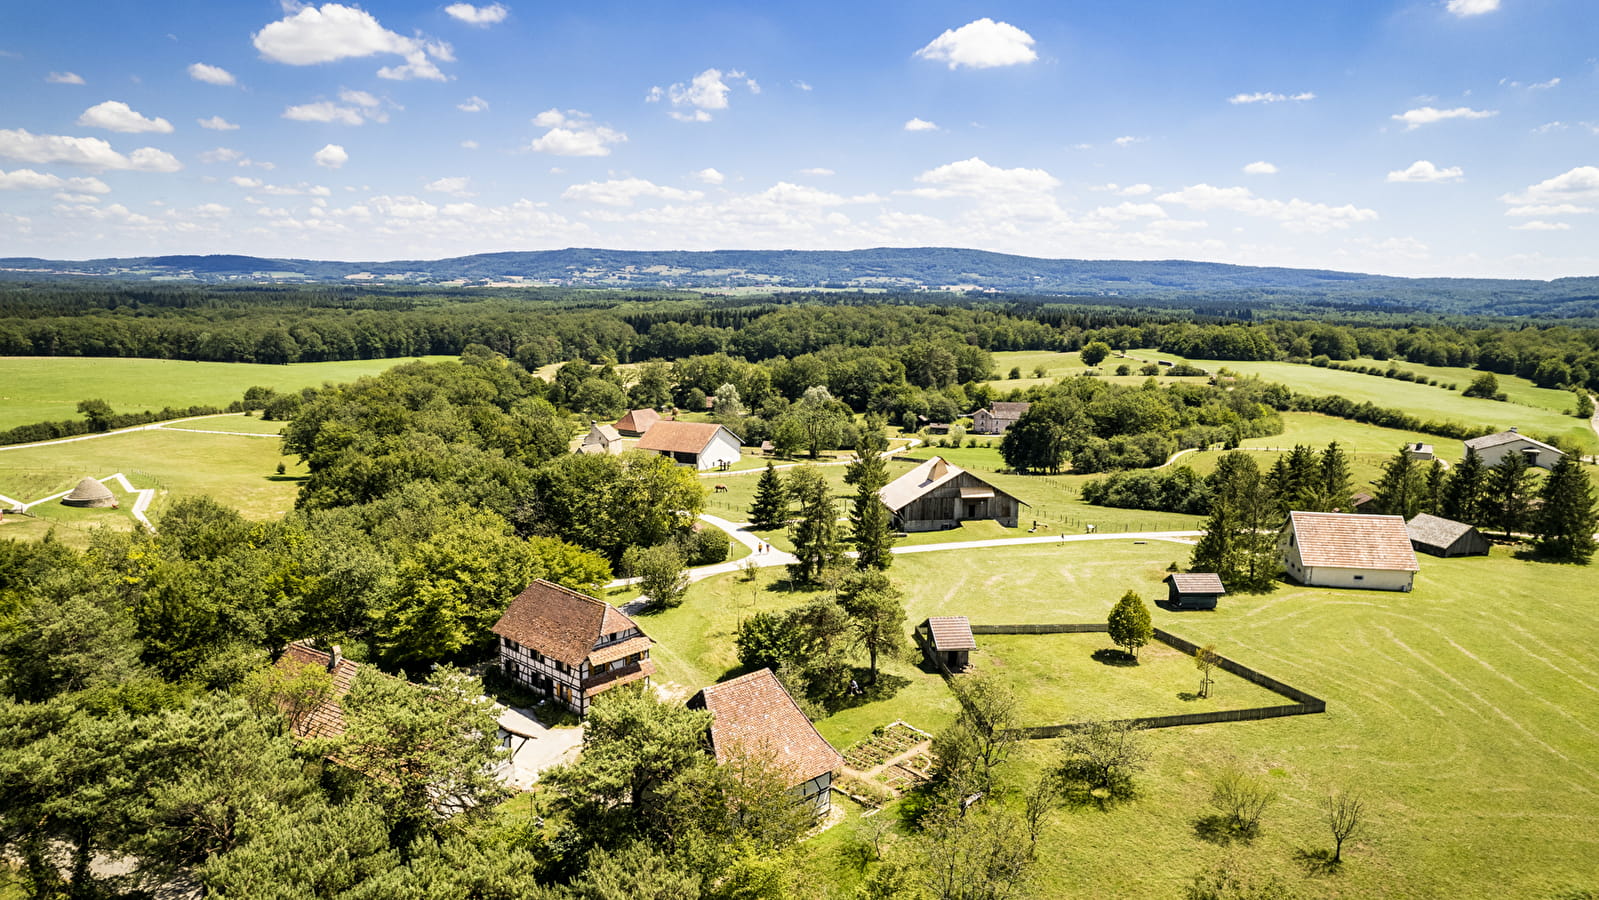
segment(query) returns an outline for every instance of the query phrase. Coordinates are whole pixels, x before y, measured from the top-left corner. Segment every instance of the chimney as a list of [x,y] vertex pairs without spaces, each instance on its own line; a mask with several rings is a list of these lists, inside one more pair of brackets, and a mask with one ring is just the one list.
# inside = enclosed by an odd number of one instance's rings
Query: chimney
[[335,671],[343,659],[340,645],[334,644],[330,650],[329,662],[327,668],[330,673]]
[[1519,433],[1519,429],[1518,426],[1511,426],[1509,429],[1510,433]]

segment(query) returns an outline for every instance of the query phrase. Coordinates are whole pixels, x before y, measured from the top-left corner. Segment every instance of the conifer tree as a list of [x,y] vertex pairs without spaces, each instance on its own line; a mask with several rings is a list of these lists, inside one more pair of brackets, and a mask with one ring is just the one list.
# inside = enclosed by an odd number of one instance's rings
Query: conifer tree
[[1474,525],[1485,524],[1484,509],[1484,493],[1487,470],[1475,449],[1467,448],[1465,458],[1450,471],[1444,485],[1440,516],[1448,519]]
[[1442,461],[1434,459],[1426,472],[1425,495],[1421,511],[1434,516],[1440,515],[1442,507],[1442,501],[1445,489],[1446,475]]
[[851,541],[858,553],[856,564],[859,569],[887,569],[893,562],[891,550],[894,541],[891,529],[891,515],[878,493],[889,481],[886,462],[882,454],[887,448],[887,441],[879,430],[864,434],[856,458],[846,469],[845,481],[856,488],[850,519],[852,528]]
[[1352,482],[1348,459],[1336,441],[1332,441],[1321,455],[1319,467],[1319,486],[1321,494],[1317,507],[1319,511],[1352,512]]
[[1308,445],[1296,445],[1286,458],[1287,472],[1287,479],[1285,499],[1290,506],[1281,510],[1284,514],[1292,509],[1305,510],[1315,506],[1318,493],[1318,455]]
[[789,493],[799,505],[798,513],[789,530],[797,562],[789,566],[791,576],[798,582],[819,583],[824,572],[842,559],[842,547],[837,524],[837,512],[829,486],[819,470],[808,464],[793,471],[788,480]]
[[1408,520],[1421,511],[1425,499],[1426,483],[1425,473],[1415,464],[1415,460],[1401,447],[1396,455],[1389,460],[1377,485],[1376,500],[1383,513],[1400,516]]
[[1280,518],[1274,500],[1254,460],[1247,452],[1235,451],[1222,455],[1215,470],[1205,481],[1211,498],[1210,515],[1204,526],[1205,533],[1196,546],[1191,559],[1190,570],[1217,573],[1230,588],[1238,590],[1268,590],[1279,566],[1275,546],[1275,535]]
[[1521,453],[1507,453],[1496,465],[1489,469],[1485,481],[1485,517],[1491,525],[1498,528],[1507,538],[1529,525],[1532,495],[1532,477],[1527,460]]
[[1591,559],[1596,549],[1594,534],[1599,525],[1599,513],[1596,509],[1593,488],[1587,475],[1572,455],[1565,455],[1558,461],[1545,480],[1540,493],[1542,503],[1536,518],[1534,544],[1539,553],[1553,559],[1585,563]]
[[754,501],[750,510],[750,520],[752,529],[759,531],[771,530],[783,527],[788,519],[789,496],[781,478],[770,461],[758,481]]

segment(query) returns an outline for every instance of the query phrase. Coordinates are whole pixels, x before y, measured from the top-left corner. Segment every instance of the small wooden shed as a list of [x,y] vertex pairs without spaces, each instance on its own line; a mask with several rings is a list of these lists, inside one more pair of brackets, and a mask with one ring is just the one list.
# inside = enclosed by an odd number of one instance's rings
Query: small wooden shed
[[1451,557],[1471,555],[1488,555],[1490,548],[1488,540],[1474,527],[1467,524],[1427,514],[1418,514],[1405,525],[1414,550],[1441,557]]
[[1168,605],[1177,609],[1214,609],[1220,596],[1226,592],[1218,574],[1210,573],[1173,573],[1166,579],[1169,588],[1168,597]]
[[934,616],[927,619],[924,624],[932,651],[942,663],[951,671],[962,671],[969,665],[969,652],[977,648],[968,618],[964,616]]

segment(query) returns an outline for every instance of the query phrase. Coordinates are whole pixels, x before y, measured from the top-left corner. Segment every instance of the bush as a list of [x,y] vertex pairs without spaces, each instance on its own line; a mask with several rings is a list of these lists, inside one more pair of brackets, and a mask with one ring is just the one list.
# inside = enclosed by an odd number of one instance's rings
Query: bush
[[708,527],[702,530],[690,532],[683,542],[682,553],[689,561],[689,565],[698,566],[719,563],[727,560],[730,553],[728,536],[720,530]]

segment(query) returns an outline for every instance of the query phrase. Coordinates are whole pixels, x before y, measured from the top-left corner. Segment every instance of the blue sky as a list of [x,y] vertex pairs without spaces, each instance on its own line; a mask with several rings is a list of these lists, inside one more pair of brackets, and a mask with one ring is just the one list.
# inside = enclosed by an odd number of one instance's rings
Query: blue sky
[[0,9],[0,254],[74,258],[200,251],[347,259],[427,258],[476,252],[580,246],[664,249],[962,246],[1051,257],[1178,258],[1408,274],[1561,276],[1599,274],[1599,20],[1589,0],[1420,0],[1416,2],[1239,2],[660,4],[127,2],[51,2]]

